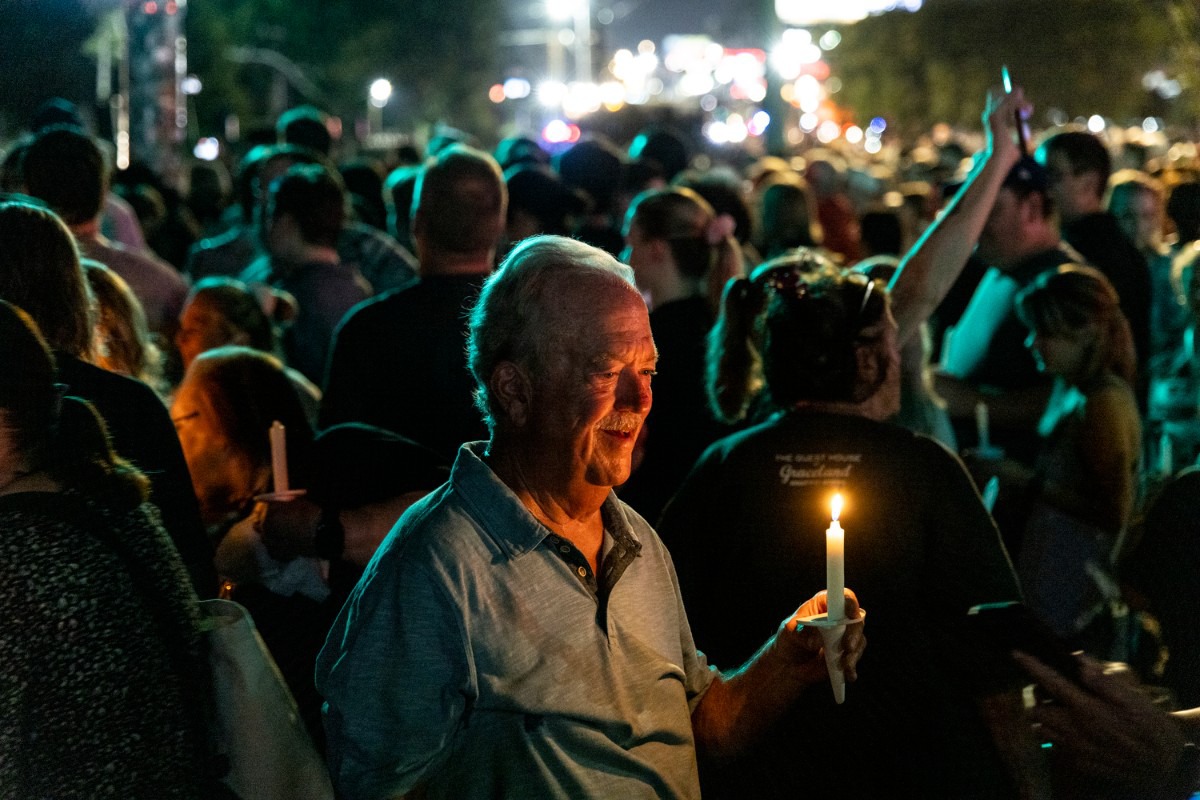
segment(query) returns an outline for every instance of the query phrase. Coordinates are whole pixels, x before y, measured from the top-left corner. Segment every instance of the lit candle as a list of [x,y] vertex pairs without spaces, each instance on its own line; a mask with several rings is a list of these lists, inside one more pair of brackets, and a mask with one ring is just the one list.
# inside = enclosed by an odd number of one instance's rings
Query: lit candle
[[839,519],[843,504],[843,497],[838,493],[833,496],[831,504],[831,523],[826,532],[827,560],[827,591],[828,619],[835,622],[845,619],[845,606],[844,589],[845,585],[844,564],[844,531],[840,524]]
[[987,404],[981,401],[975,405],[975,418],[977,430],[978,442],[978,448],[983,451],[990,451],[990,434],[989,413]]
[[277,495],[288,491],[289,484],[286,449],[285,426],[277,420],[272,423],[269,433],[274,491]]

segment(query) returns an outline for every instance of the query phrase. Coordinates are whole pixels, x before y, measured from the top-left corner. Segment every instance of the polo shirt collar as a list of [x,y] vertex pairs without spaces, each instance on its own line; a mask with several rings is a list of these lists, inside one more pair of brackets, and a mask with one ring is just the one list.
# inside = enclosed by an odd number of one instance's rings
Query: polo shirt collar
[[[482,459],[487,447],[488,442],[471,442],[461,446],[452,469],[450,479],[451,487],[463,497],[480,527],[509,558],[518,558],[537,549],[551,532],[532,515],[510,488],[503,483]],[[610,489],[602,510],[606,534],[606,545],[613,534],[619,540],[627,536],[640,547],[641,543],[629,520],[627,510]]]

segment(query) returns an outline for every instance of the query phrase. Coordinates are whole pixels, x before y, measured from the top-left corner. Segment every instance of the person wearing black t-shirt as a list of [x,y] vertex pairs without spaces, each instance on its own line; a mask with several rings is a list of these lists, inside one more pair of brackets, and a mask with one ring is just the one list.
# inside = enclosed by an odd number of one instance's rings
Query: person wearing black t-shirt
[[825,535],[833,493],[843,493],[846,573],[872,617],[872,673],[862,675],[840,707],[827,692],[811,692],[774,736],[734,764],[702,764],[704,796],[772,798],[827,791],[848,797],[1016,798],[1016,782],[997,743],[1016,748],[1019,710],[1015,669],[994,660],[967,626],[967,611],[974,604],[1018,599],[1019,591],[1007,553],[961,462],[936,442],[884,422],[899,406],[898,328],[883,284],[841,272],[809,250],[761,266],[750,279],[731,284],[713,337],[720,339],[719,372],[710,381],[710,394],[727,420],[743,416],[756,386],[763,385],[778,413],[766,422],[719,441],[708,449],[666,510],[658,528],[676,563],[682,594],[697,643],[717,664],[747,658],[773,623],[771,610],[796,587],[825,581]]

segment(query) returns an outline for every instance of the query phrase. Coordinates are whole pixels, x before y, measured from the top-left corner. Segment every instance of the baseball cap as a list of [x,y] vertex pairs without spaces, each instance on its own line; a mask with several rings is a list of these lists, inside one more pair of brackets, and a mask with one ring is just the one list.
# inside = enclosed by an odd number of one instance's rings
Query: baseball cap
[[1002,187],[1016,190],[1024,193],[1037,192],[1044,194],[1048,191],[1049,182],[1046,169],[1030,156],[1023,156],[1010,171],[1003,182]]
[[438,454],[417,442],[388,430],[360,423],[345,423],[332,426],[318,433],[313,442],[313,457],[314,471],[309,492],[312,499],[320,505],[335,508],[355,508],[389,499],[415,490],[433,490],[449,478],[449,467]]

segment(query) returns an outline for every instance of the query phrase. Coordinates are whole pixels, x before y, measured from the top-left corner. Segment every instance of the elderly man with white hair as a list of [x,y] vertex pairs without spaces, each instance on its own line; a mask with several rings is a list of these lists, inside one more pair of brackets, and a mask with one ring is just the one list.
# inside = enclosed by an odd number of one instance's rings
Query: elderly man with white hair
[[[650,407],[656,353],[644,302],[634,287],[630,270],[595,248],[562,237],[535,237],[518,246],[485,285],[469,325],[469,361],[491,440],[462,446],[448,483],[407,511],[382,545],[334,626],[317,666],[318,688],[324,697],[331,769],[341,795],[352,800],[410,796],[463,798],[698,797],[697,752],[720,759],[752,744],[802,693],[827,681],[821,637],[797,618],[826,609],[820,593],[787,618],[755,657],[735,673],[720,674],[693,644],[670,556],[649,525],[611,491],[629,477],[633,446]],[[841,666],[851,681],[865,644],[860,625],[852,625],[842,645]],[[847,615],[859,615],[852,592],[847,592]]]

